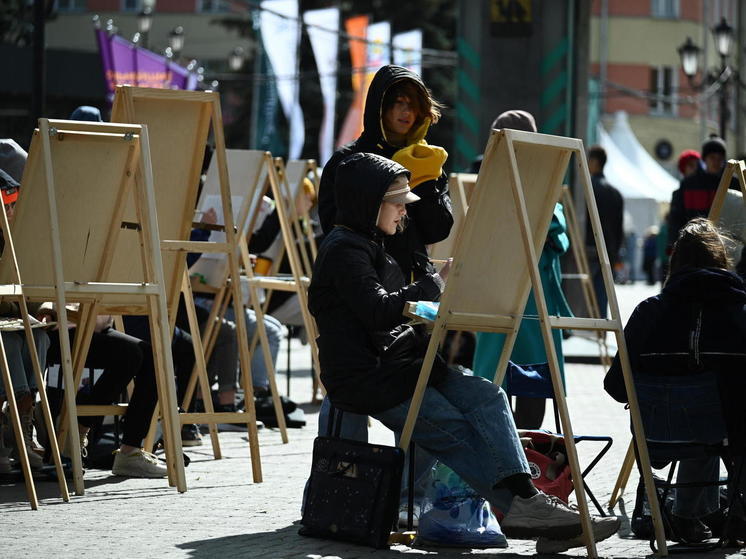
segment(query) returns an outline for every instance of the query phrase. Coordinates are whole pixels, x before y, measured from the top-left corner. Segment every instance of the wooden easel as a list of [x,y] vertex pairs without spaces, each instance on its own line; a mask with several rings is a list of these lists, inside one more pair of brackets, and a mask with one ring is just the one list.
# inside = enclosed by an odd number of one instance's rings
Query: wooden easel
[[[522,319],[538,318],[543,336],[573,479],[582,478],[551,329],[558,328],[611,331],[616,335],[630,410],[660,553],[668,553],[631,371],[608,258],[604,243],[583,146],[582,140],[510,130],[493,130],[487,146],[472,204],[456,246],[452,268],[441,301],[428,348],[400,441],[401,448],[406,450],[409,445],[438,346],[448,330],[469,330],[505,333],[506,339],[494,379],[495,383],[501,383]],[[549,227],[554,207],[559,198],[563,178],[573,155],[582,182],[611,309],[612,319],[561,317],[549,316],[538,268],[538,257]],[[583,485],[576,484],[575,491],[589,557],[598,557]],[[533,286],[539,317],[523,317],[529,292]],[[482,256],[487,249],[492,254],[488,260]]]
[[[299,193],[303,188],[303,181],[310,174],[313,178],[311,179],[317,195],[319,190],[319,175],[316,160],[310,159],[308,160],[289,160],[284,171],[285,183],[287,186],[287,195],[292,202],[291,209],[295,210],[295,201]],[[318,250],[314,234],[312,228],[310,216],[307,211],[300,216],[296,210],[290,217],[291,217],[296,233],[297,239],[304,239],[308,241],[310,252],[310,259],[308,272],[309,278],[312,271],[311,267],[316,258]]]
[[[239,208],[235,222],[237,229],[237,234],[234,238],[235,245],[233,249],[237,257],[240,257],[240,244],[250,236],[257,218],[267,179],[268,171],[266,165],[265,152],[253,150],[227,150],[227,163],[231,184],[237,185],[232,191]],[[205,354],[208,358],[213,349],[217,335],[217,324],[224,316],[230,299],[225,296],[231,285],[229,274],[224,255],[219,258],[211,258],[209,264],[211,280],[209,289],[215,297],[203,335],[206,349]],[[275,378],[272,357],[269,351],[263,322],[260,330],[258,325],[257,333],[262,337],[263,354],[279,429],[284,443],[288,443],[288,435]],[[199,208],[207,208],[216,195],[217,177],[217,164],[211,163],[201,198]],[[190,380],[185,398],[185,405],[189,404],[195,385],[195,372]],[[233,307],[237,313],[244,309],[243,300],[240,306]],[[252,398],[253,390],[245,393],[245,399]],[[242,343],[249,342],[245,338]],[[253,344],[250,351],[254,351]]]
[[[233,214],[219,96],[216,92],[200,92],[118,86],[112,111],[112,120],[145,124],[150,131],[157,213],[161,232],[159,245],[163,255],[164,267],[167,271],[165,288],[168,299],[169,333],[173,332],[180,294],[184,293],[197,367],[205,373],[200,375],[206,413],[176,413],[176,424],[206,423],[210,425],[215,459],[221,456],[215,427],[217,423],[247,423],[253,478],[254,482],[262,482],[262,476],[255,411],[253,399],[246,399],[246,413],[232,412],[214,413],[206,374],[204,354],[186,268],[186,253],[194,252],[226,254],[231,281],[231,296],[237,309],[241,304],[241,296]],[[214,138],[220,186],[220,197],[224,220],[223,227],[225,242],[189,242],[197,196],[197,191],[204,152],[210,130]],[[241,376],[244,389],[251,393],[250,357],[246,337],[245,316],[237,312],[236,320]],[[131,308],[122,313],[109,308],[111,314],[131,314]],[[153,427],[145,443],[152,443]]]
[[[276,165],[270,154],[265,153],[265,162],[280,224],[283,242],[291,270],[291,276],[255,276],[251,267],[247,240],[242,238],[240,246],[244,270],[248,277],[251,298],[257,317],[258,329],[261,343],[266,348],[267,356],[269,351],[266,338],[266,330],[264,326],[264,311],[259,303],[257,288],[297,293],[299,304],[311,351],[314,374],[316,385],[323,389],[320,377],[320,368],[316,343],[317,333],[315,323],[308,309],[308,298],[307,294],[310,278],[304,272],[304,264],[301,258],[299,246],[303,239],[297,237],[291,221],[291,216],[297,216],[294,199],[287,190],[283,190]],[[274,368],[272,368],[270,378],[274,375]]]
[[[65,405],[69,412],[64,426],[71,436],[73,477],[76,494],[84,493],[75,401],[77,389],[73,364],[82,370],[98,307],[136,301],[146,309],[153,333],[153,355],[157,370],[158,396],[167,412],[163,435],[169,445],[168,464],[170,480],[182,491],[186,489],[180,439],[174,436],[176,405],[171,354],[161,349],[169,346],[162,264],[158,248],[158,234],[147,129],[141,126],[49,120],[40,118],[38,130],[34,133],[24,175],[24,185],[11,232],[14,238],[19,271],[24,283],[24,294],[32,300],[55,301],[57,309]],[[81,349],[72,355],[68,335],[67,301],[81,303],[76,345]],[[122,229],[125,201],[131,196],[139,218],[134,229]],[[112,270],[115,261],[118,265],[143,263],[143,274],[131,279]],[[12,283],[13,275],[9,259],[0,261],[0,283]],[[120,236],[132,236],[135,250],[125,253],[117,251]],[[82,202],[93,210],[81,211]],[[136,174],[141,180],[132,181]]]
[[[21,314],[25,339],[28,347],[35,379],[40,398],[45,425],[47,430],[50,448],[63,501],[69,502],[69,495],[56,437],[54,425],[46,392],[45,383],[29,318],[28,310],[23,292],[23,283],[20,276],[12,235],[7,219],[7,215],[3,204],[1,225],[5,244],[3,254],[5,258],[0,262],[0,267],[9,268],[12,283],[0,285],[0,299],[17,302]],[[32,510],[38,510],[38,500],[26,448],[23,442],[22,428],[3,339],[0,335],[0,371],[9,407],[10,422],[12,425],[18,451],[20,465],[23,473],[27,493]],[[10,262],[6,266],[2,262]]]
[[457,173],[452,173],[449,177],[449,190],[452,206],[453,224],[451,232],[447,238],[433,245],[430,250],[430,256],[434,259],[446,259],[451,257],[462,230],[464,221],[469,207],[469,202],[473,194],[477,180],[477,174]]
[[[601,314],[593,285],[588,262],[584,249],[585,241],[579,230],[571,193],[569,187],[563,185],[560,202],[563,206],[571,249],[578,272],[577,276],[570,277],[563,274],[563,279],[576,279],[580,280],[586,307],[591,317],[600,318]],[[606,341],[606,332],[597,330],[596,337],[599,348],[601,365],[607,369],[612,365]]]

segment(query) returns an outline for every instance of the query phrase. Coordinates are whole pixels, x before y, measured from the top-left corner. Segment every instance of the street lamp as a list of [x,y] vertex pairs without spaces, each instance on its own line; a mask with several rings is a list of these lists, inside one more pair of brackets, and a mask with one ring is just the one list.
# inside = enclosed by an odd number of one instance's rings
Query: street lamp
[[242,67],[246,58],[245,51],[243,47],[238,46],[232,50],[230,54],[228,59],[229,67],[232,71],[239,71]]
[[152,7],[146,6],[137,14],[137,21],[139,34],[142,40],[142,44],[144,48],[148,48],[148,38],[152,23]]
[[699,56],[702,49],[692,41],[691,37],[687,37],[687,41],[677,49],[680,57],[682,70],[687,77],[690,85],[694,89],[702,90],[709,84],[719,83],[718,93],[719,97],[719,119],[720,137],[725,141],[729,116],[728,103],[728,88],[732,79],[739,80],[736,70],[728,65],[728,60],[733,42],[734,29],[728,23],[724,16],[719,23],[712,28],[713,41],[721,60],[720,68],[712,70],[704,69],[704,74],[699,84],[695,83],[694,79],[698,71]]
[[169,37],[169,46],[173,54],[174,59],[175,57],[177,60],[184,46],[184,30],[182,26],[177,26],[170,32]]

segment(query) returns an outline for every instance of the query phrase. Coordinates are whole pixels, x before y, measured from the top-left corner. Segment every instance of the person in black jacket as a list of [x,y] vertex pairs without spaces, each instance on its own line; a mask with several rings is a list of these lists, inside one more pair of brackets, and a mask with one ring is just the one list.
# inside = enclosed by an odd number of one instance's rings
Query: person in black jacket
[[[625,328],[625,336],[646,437],[650,440],[692,442],[718,444],[727,436],[730,448],[742,452],[746,444],[746,425],[742,400],[746,387],[746,292],[742,279],[729,271],[725,247],[721,236],[709,220],[699,217],[689,222],[681,231],[672,251],[669,276],[661,293],[637,305]],[[672,523],[679,539],[690,542],[700,541],[711,536],[709,529],[699,520],[719,509],[718,487],[676,489]],[[719,461],[717,457],[708,457],[680,461],[677,482],[719,480]],[[604,380],[605,389],[617,402],[628,402],[618,354]],[[746,537],[742,524],[739,539]]]
[[[622,196],[618,190],[606,180],[603,172],[607,159],[606,151],[600,146],[592,146],[588,153],[588,166],[591,177],[592,185],[608,256],[612,269],[619,260],[619,254],[624,238],[623,226],[624,204]],[[608,299],[603,281],[600,263],[595,244],[590,219],[588,219],[586,225],[586,250],[595,293],[602,319],[607,316]]]
[[[407,205],[417,199],[408,186],[409,171],[397,163],[375,154],[357,153],[341,162],[337,171],[337,224],[320,246],[309,291],[309,308],[318,323],[321,377],[333,406],[356,414],[369,414],[397,433],[402,431],[429,339],[404,324],[403,312],[406,301],[438,300],[449,270],[448,265],[438,273],[428,273],[407,285],[400,268],[384,249],[383,238],[402,230]],[[583,545],[578,537],[581,531],[578,511],[535,489],[503,389],[483,378],[464,375],[448,368],[440,357],[435,361],[413,436],[414,442],[454,470],[473,488],[507,514],[500,525],[509,537],[549,537],[572,542],[566,546]],[[617,518],[594,521],[596,540],[611,536],[619,526]]]
[[[408,69],[393,65],[386,65],[375,74],[368,91],[364,114],[364,130],[358,139],[338,149],[324,166],[319,188],[319,217],[324,234],[328,234],[338,222],[335,193],[339,186],[335,180],[336,169],[340,162],[353,153],[368,152],[391,158],[403,148],[422,142],[430,124],[438,121],[440,105],[432,97],[420,78]],[[417,279],[434,270],[427,257],[426,245],[436,243],[448,237],[453,223],[450,200],[447,190],[447,175],[441,170],[434,178],[418,184],[415,190],[420,200],[407,206],[408,225],[403,234],[386,238],[384,242],[387,251],[395,260],[408,280]],[[354,190],[356,185],[344,185]]]

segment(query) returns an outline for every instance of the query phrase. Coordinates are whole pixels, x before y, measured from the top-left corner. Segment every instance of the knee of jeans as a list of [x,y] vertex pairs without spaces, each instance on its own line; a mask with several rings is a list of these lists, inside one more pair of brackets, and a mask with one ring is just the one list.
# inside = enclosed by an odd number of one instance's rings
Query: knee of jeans
[[2,333],[2,340],[6,353],[6,354],[10,353],[14,351],[21,351],[22,346],[24,342],[24,338],[22,333],[15,332]]

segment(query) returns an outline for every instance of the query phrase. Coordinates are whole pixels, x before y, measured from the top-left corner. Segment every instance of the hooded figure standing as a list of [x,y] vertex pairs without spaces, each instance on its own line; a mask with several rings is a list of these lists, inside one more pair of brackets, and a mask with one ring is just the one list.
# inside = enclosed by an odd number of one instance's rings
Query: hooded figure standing
[[[328,234],[337,222],[337,206],[335,200],[335,191],[340,186],[336,182],[336,171],[340,162],[353,153],[364,152],[376,154],[398,162],[411,173],[410,185],[419,197],[419,201],[407,204],[408,226],[402,234],[385,238],[384,242],[387,253],[391,255],[400,267],[407,281],[412,281],[435,271],[427,257],[426,246],[447,238],[453,224],[450,199],[447,190],[447,177],[441,168],[448,155],[441,147],[427,145],[423,140],[431,123],[436,123],[440,116],[440,106],[416,74],[400,66],[386,65],[376,73],[370,85],[365,104],[363,132],[358,139],[338,149],[324,166],[319,189],[319,217],[324,234]],[[353,184],[341,186],[356,188]]]

